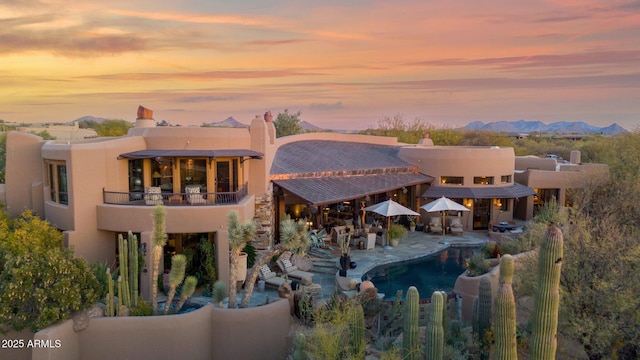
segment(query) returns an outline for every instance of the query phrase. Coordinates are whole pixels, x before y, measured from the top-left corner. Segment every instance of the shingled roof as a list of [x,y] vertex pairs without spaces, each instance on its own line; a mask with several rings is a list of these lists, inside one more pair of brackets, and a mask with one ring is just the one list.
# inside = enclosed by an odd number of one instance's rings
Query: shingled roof
[[322,140],[308,140],[295,142],[283,145],[278,149],[270,172],[273,179],[282,174],[291,175],[300,175],[307,174],[309,178],[315,173],[327,174],[332,173],[345,173],[362,170],[370,170],[397,168],[410,168],[414,171],[414,166],[398,157],[399,147],[393,146]]
[[317,205],[333,203],[413,185],[432,182],[433,178],[418,172],[418,168],[398,157],[399,147],[382,145],[319,140],[310,140],[291,143],[281,146],[277,152],[271,170],[271,180],[279,186],[293,193],[310,203]]

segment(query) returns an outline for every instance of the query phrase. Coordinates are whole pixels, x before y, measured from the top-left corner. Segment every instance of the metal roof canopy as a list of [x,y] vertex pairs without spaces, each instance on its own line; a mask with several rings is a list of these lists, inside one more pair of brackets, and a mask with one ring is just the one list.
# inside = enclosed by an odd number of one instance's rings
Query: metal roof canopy
[[292,179],[272,180],[275,184],[303,199],[313,205],[325,205],[350,200],[407,186],[431,182],[433,178],[424,174],[416,173],[410,173],[408,174],[387,174],[352,176],[338,177],[296,178]]
[[519,198],[534,195],[537,193],[531,188],[521,184],[516,183],[512,186],[492,187],[465,187],[443,186],[433,186],[426,190],[422,195],[423,198],[439,198],[443,196],[450,198],[469,198],[473,199],[496,198]]
[[141,150],[122,154],[118,156],[117,160],[126,159],[135,159],[158,158],[187,157],[203,157],[215,159],[215,158],[228,157],[246,157],[252,159],[263,159],[263,154],[252,150],[244,149],[223,149],[221,150]]

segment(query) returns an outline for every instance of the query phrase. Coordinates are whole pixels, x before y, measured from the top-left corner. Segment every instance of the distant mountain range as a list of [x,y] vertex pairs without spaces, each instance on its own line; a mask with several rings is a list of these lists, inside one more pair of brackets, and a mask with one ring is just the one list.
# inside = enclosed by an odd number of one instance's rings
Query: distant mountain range
[[229,117],[222,121],[216,122],[203,123],[203,126],[216,127],[248,127],[249,125],[240,122],[236,120],[232,117]]
[[616,135],[628,131],[614,123],[606,127],[596,127],[583,122],[569,122],[563,121],[546,124],[540,121],[531,121],[520,120],[516,121],[505,121],[491,122],[486,124],[480,121],[472,122],[460,129],[472,131],[483,131],[532,134],[535,133],[561,134],[593,134]]

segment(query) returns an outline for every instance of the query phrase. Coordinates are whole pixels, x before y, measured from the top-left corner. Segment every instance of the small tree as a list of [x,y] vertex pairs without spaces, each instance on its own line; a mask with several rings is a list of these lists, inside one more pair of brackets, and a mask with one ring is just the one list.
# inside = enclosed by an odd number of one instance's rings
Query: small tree
[[300,124],[300,118],[301,112],[299,111],[294,114],[290,114],[286,108],[283,113],[279,113],[276,120],[274,122],[274,126],[276,129],[276,137],[280,137],[298,134],[305,132]]

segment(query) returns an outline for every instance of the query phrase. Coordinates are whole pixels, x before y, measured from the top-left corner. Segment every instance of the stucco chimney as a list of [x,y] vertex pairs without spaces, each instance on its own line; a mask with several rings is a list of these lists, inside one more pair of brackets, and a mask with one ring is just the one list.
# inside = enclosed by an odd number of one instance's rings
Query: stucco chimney
[[572,150],[570,154],[570,163],[573,164],[580,164],[581,162],[581,152],[578,150]]
[[153,111],[144,107],[140,105],[138,108],[137,113],[137,117],[135,126],[138,128],[149,127],[156,127],[156,123],[154,119],[153,118]]

